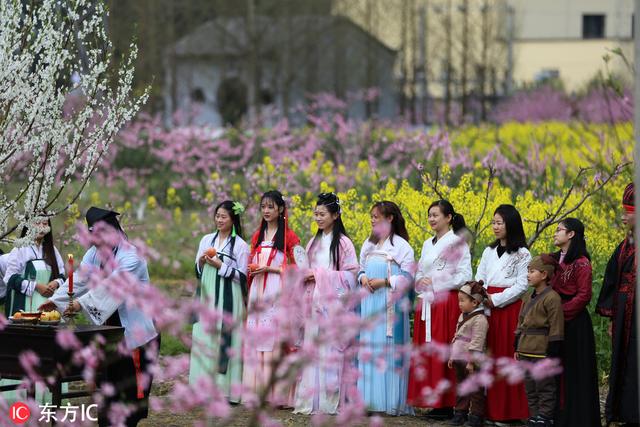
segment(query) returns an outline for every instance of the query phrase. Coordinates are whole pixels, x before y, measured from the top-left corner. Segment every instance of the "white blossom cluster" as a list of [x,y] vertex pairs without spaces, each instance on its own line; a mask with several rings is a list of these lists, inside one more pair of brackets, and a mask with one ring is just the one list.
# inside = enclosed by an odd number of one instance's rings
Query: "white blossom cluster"
[[[133,61],[138,53],[133,43],[130,54],[116,71],[112,65],[112,47],[104,28],[106,11],[102,3],[89,0],[41,0],[37,2],[26,2],[19,0],[2,0],[0,4],[0,240],[6,239],[12,231],[34,223],[40,218],[53,216],[63,211],[78,198],[109,146],[116,132],[133,117],[147,98],[147,92],[136,98],[131,92],[134,73]],[[32,226],[31,232],[19,244],[28,243],[37,232]]]

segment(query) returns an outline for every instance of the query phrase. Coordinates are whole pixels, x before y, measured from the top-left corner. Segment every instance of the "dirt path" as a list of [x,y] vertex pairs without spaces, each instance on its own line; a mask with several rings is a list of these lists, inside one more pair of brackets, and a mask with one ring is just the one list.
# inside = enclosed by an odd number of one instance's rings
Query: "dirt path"
[[[139,424],[140,427],[177,427],[190,426],[197,421],[202,421],[201,413],[177,414],[166,412],[155,413],[151,413],[149,418]],[[424,417],[424,415],[413,416],[391,417],[387,416],[383,417],[384,426],[444,426],[445,424],[435,422]],[[311,420],[311,416],[297,415],[292,414],[290,410],[279,410],[275,412],[275,418],[279,420],[284,426],[312,426]],[[231,426],[234,427],[246,426],[249,418],[249,413],[238,406],[234,411],[236,417]]]

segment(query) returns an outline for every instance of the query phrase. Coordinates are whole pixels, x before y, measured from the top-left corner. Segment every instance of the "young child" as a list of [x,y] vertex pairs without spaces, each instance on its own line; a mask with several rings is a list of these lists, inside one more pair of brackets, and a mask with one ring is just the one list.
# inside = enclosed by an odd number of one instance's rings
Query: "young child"
[[[465,283],[458,292],[458,302],[461,313],[459,317],[454,337],[452,341],[451,355],[447,366],[455,370],[457,383],[461,383],[476,369],[473,361],[474,355],[485,353],[487,332],[489,327],[483,304],[487,297],[482,281],[471,281]],[[485,395],[483,388],[467,395],[457,395],[453,418],[447,424],[452,425],[482,426],[484,417]],[[468,422],[464,423],[468,416]]]
[[[559,357],[564,333],[564,319],[560,296],[550,286],[551,279],[556,270],[558,263],[551,255],[543,254],[532,259],[528,267],[528,283],[534,289],[532,293],[525,296],[520,312],[518,327],[516,331],[516,348],[515,359],[536,363],[548,357]],[[552,376],[541,379],[534,379],[528,372],[525,377],[525,385],[530,415],[527,426],[553,426],[556,404],[556,378]]]

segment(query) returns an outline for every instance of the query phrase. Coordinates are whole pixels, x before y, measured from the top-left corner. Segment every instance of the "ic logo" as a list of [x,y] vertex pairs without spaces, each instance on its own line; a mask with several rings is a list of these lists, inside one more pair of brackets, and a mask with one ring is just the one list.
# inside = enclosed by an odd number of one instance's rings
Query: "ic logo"
[[12,421],[16,424],[24,424],[30,417],[30,411],[29,407],[25,404],[21,402],[17,402],[10,407],[10,417]]

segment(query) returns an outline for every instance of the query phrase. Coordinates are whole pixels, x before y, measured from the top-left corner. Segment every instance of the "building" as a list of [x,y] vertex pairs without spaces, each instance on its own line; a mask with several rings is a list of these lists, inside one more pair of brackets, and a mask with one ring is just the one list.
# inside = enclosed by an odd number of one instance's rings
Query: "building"
[[611,60],[608,66],[609,70],[630,79],[632,72],[620,57],[610,52],[618,47],[633,64],[633,0],[509,0],[509,6],[513,7],[514,31],[513,53],[514,57],[513,77],[517,85],[538,80],[548,77],[560,77],[568,91],[580,89],[600,71],[605,71],[605,62],[602,57],[609,53]]
[[[294,120],[303,120],[304,116],[297,111],[296,107],[307,100],[310,94],[327,92],[343,98],[375,86],[381,95],[373,102],[358,100],[352,103],[348,114],[354,118],[377,117],[393,117],[396,113],[396,90],[393,72],[396,61],[396,52],[345,17],[328,14],[306,15],[281,15],[258,15],[253,22],[245,16],[224,16],[213,19],[198,27],[169,47],[165,53],[165,71],[164,98],[167,117],[175,111],[186,110],[197,104],[195,123],[219,126],[236,122],[241,118],[246,118],[253,107],[264,111],[274,109]],[[259,108],[250,102],[251,98],[259,103]]]

